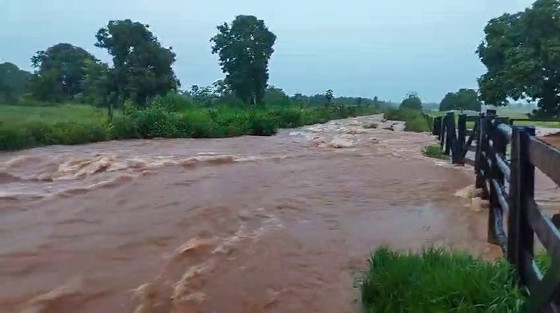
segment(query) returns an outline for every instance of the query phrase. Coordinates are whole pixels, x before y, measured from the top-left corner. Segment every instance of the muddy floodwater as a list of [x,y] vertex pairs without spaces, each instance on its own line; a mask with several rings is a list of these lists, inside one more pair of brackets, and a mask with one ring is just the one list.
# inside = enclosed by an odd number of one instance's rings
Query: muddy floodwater
[[[381,244],[400,249],[419,249],[431,244],[465,250],[485,258],[494,258],[498,251],[486,243],[486,214],[470,198],[460,196],[474,181],[471,168],[454,166],[422,156],[421,147],[435,140],[429,134],[403,133],[401,124],[382,121],[381,116],[370,116],[281,131],[277,136],[195,140],[191,139],[116,141],[77,146],[55,146],[0,154],[0,312],[50,313],[101,312],[209,312],[359,312],[359,303],[355,280],[366,266],[369,253]],[[544,183],[541,195],[554,203],[556,189]]]

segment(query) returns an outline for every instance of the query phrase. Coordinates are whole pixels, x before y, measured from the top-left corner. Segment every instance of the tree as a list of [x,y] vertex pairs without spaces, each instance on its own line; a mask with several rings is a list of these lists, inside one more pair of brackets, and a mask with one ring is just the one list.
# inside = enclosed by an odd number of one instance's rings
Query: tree
[[60,101],[72,99],[83,92],[83,86],[82,81],[85,75],[85,68],[87,63],[95,60],[93,55],[81,48],[65,43],[60,43],[51,47],[44,51],[39,51],[31,58],[32,64],[36,71],[30,81],[30,91],[35,98],[46,101]]
[[560,0],[537,0],[532,7],[515,14],[505,14],[490,21],[484,29],[485,38],[478,48],[477,52],[482,62],[489,71],[478,79],[481,98],[486,104],[503,105],[508,105],[508,99],[518,100],[522,99],[536,101],[538,105],[537,115],[551,117],[560,117]]
[[407,95],[405,99],[404,99],[400,105],[400,109],[411,110],[421,111],[423,109],[421,100],[418,95],[417,93],[412,92],[408,94]]
[[150,26],[128,20],[110,21],[106,27],[99,30],[96,36],[97,40],[96,46],[107,49],[109,53],[113,58],[113,67],[111,71],[111,80],[116,88],[116,92],[120,100],[130,99],[140,106],[145,105],[149,98],[159,95],[163,95],[172,90],[176,90],[180,84],[175,75],[172,68],[176,56],[172,49],[163,47],[149,29]]
[[212,53],[219,55],[219,59],[222,70],[226,75],[225,82],[240,100],[249,104],[263,104],[266,89],[269,76],[268,69],[269,60],[274,51],[273,46],[276,40],[276,36],[267,28],[263,20],[259,20],[255,16],[239,15],[231,24],[231,26],[226,23],[217,27],[219,33],[209,40],[213,42]]
[[271,105],[288,105],[290,100],[289,96],[281,89],[271,85],[265,89],[264,103]]
[[375,108],[379,108],[381,105],[379,104],[381,104],[377,96],[374,96],[373,103],[373,104]]
[[11,63],[6,62],[0,64],[0,103],[13,103],[17,102],[20,97],[23,96],[26,91],[26,86],[29,78],[31,74],[27,71],[21,70],[15,65]]
[[439,109],[440,111],[457,110],[465,110],[480,111],[482,104],[478,98],[478,95],[476,91],[472,89],[464,89],[464,88],[455,93],[451,92],[447,93],[443,100],[441,101]]
[[194,101],[200,104],[207,105],[212,105],[217,96],[214,92],[212,87],[209,86],[205,87],[201,87],[197,85],[193,85],[190,90],[189,94]]
[[324,98],[325,96],[326,102],[326,104],[325,104],[327,107],[330,106],[334,97],[333,92],[333,90],[329,89],[325,92]]
[[87,103],[96,105],[98,106],[107,107],[109,118],[112,121],[114,105],[118,102],[117,90],[113,84],[112,85],[111,71],[107,64],[99,61],[88,61],[85,66],[85,75],[82,81],[83,89],[83,101]]

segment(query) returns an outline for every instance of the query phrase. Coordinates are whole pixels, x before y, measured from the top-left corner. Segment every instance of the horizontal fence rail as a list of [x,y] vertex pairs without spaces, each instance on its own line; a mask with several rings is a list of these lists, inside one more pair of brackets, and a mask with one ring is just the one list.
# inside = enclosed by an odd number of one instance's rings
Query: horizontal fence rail
[[[499,245],[515,271],[517,281],[527,292],[528,296],[523,306],[523,312],[560,312],[560,217],[559,213],[551,218],[543,213],[535,200],[535,167],[547,175],[555,184],[560,185],[560,151],[535,137],[535,128],[531,126],[514,126],[514,120],[497,116],[496,110],[489,110],[476,116],[459,115],[457,120],[453,112],[449,112],[445,116],[432,118],[432,134],[438,136],[443,152],[450,156],[453,164],[468,164],[473,166],[476,177],[475,187],[482,190],[482,198],[489,202],[488,223],[488,242]],[[534,246],[535,235],[542,244],[552,262],[544,274],[535,263]],[[467,122],[474,122],[473,129],[467,129]],[[507,213],[507,228],[504,227],[504,217]]]

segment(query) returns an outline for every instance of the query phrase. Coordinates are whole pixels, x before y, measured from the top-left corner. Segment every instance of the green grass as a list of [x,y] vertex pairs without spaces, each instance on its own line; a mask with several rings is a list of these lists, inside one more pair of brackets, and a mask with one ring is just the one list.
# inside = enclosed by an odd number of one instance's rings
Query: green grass
[[431,248],[426,250],[419,254],[407,254],[390,251],[384,247],[376,250],[370,261],[370,267],[361,287],[363,310],[368,313],[387,312],[436,313],[445,312],[518,312],[523,302],[523,297],[520,291],[513,284],[510,266],[503,260],[492,263],[476,259],[465,253],[449,252],[441,249]]
[[560,128],[560,121],[532,121],[528,120],[526,121],[516,121],[515,120],[514,125],[519,126],[533,126],[545,128]]
[[161,97],[155,99],[146,109],[138,110],[125,106],[121,112],[117,112],[113,121],[109,124],[105,111],[88,105],[67,104],[55,106],[20,106],[0,105],[0,150],[13,150],[53,144],[78,144],[115,139],[150,138],[160,137],[165,138],[216,138],[249,135],[267,136],[276,134],[278,128],[287,128],[326,122],[330,120],[377,113],[374,108],[335,106],[328,108],[303,108],[292,106],[260,108],[256,109],[227,107],[207,108],[198,106],[183,100],[170,97]]
[[106,112],[93,106],[77,104],[62,104],[55,106],[30,106],[8,105],[0,105],[0,127],[17,127],[35,123],[39,123],[54,124],[58,122],[76,121],[96,123],[107,121]]
[[422,150],[423,155],[433,158],[447,160],[449,159],[449,156],[445,155],[441,148],[442,147],[438,144],[432,144],[424,147]]
[[[527,115],[529,112],[525,111],[513,110],[506,108],[498,108],[497,111],[498,116],[502,117],[506,117],[512,119],[516,119],[514,125],[521,126],[533,126],[545,128],[560,128],[560,121],[531,121]],[[446,112],[441,112],[432,110],[430,111],[426,111],[425,113],[433,117],[444,116]],[[471,129],[474,125],[474,122],[467,122],[467,127]],[[455,114],[456,121],[458,118],[458,114]]]

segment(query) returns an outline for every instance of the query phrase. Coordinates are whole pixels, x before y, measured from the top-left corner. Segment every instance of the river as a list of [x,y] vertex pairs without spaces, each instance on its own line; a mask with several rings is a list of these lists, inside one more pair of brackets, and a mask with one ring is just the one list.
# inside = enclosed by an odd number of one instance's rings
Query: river
[[245,137],[222,139],[168,139],[115,141],[75,146],[53,146],[0,154],[0,312],[50,313],[99,312],[209,312],[358,312],[359,304],[355,281],[365,267],[371,251],[382,244],[405,250],[437,245],[464,250],[485,258],[494,258],[498,253],[496,248],[486,244],[486,211],[471,204],[471,199],[458,197],[475,181],[471,169],[424,157],[421,153],[421,147],[435,140],[427,134],[403,132],[400,123],[383,121],[381,116],[369,116],[281,131],[274,137]]

